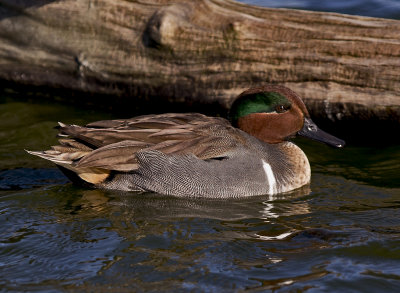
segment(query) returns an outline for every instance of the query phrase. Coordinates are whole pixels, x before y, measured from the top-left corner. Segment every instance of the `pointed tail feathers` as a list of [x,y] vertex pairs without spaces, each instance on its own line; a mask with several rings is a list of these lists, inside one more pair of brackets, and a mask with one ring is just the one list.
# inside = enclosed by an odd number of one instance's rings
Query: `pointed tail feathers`
[[53,150],[43,151],[31,151],[25,150],[30,154],[37,156],[50,161],[54,163],[59,166],[69,170],[73,172],[81,179],[89,183],[94,184],[98,184],[104,181],[110,174],[110,170],[107,170],[99,168],[89,168],[91,167],[83,168],[78,168],[74,166],[74,162],[84,156],[87,152],[81,151],[68,153],[64,153],[57,151]]

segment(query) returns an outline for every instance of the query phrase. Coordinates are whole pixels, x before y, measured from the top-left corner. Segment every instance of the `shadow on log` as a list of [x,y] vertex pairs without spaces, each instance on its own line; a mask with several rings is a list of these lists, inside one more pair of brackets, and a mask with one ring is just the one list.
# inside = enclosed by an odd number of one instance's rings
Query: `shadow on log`
[[303,98],[315,120],[322,120],[345,130],[352,123],[363,129],[374,126],[378,130],[383,127],[400,133],[400,21],[335,14],[283,9],[272,9],[250,6],[227,0],[183,0],[113,1],[109,0],[51,1],[6,0],[0,0],[0,81],[3,87],[18,91],[45,92],[49,97],[58,96],[70,101],[125,110],[127,116],[151,112],[197,110],[208,113],[225,115],[234,97],[246,88],[267,82],[284,84],[299,93]]

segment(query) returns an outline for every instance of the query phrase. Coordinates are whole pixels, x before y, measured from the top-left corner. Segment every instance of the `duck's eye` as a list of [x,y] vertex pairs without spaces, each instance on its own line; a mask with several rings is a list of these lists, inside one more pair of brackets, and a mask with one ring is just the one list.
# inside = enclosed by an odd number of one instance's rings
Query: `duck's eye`
[[278,113],[282,113],[287,111],[288,109],[289,111],[290,105],[284,105],[280,104],[282,105],[278,105],[275,107],[275,111]]

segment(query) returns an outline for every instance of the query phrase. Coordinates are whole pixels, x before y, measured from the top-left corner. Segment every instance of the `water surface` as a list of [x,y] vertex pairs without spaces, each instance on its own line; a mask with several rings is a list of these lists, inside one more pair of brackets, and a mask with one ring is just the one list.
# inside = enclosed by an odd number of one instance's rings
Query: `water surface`
[[0,104],[0,278],[0,287],[5,291],[17,291],[156,292],[164,291],[177,292],[263,292],[273,290],[277,292],[396,292],[400,285],[400,145],[377,147],[350,145],[340,151],[314,142],[298,140],[310,159],[313,173],[311,185],[281,196],[259,196],[246,199],[226,200],[182,199],[147,193],[126,193],[78,188],[74,186],[50,163],[25,153],[23,149],[41,150],[56,142],[54,127],[57,121],[80,124],[95,120],[115,118],[112,114],[54,104],[25,103],[3,97]]
[[338,0],[334,1],[328,0],[282,0],[278,1],[272,0],[237,0],[241,2],[254,5],[276,8],[287,8],[307,10],[331,12],[376,17],[385,18],[400,19],[400,0]]

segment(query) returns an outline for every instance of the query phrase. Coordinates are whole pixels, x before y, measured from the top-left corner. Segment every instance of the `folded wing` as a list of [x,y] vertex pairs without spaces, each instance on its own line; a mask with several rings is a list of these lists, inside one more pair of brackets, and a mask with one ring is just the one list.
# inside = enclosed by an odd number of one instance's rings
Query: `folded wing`
[[184,114],[166,114],[141,116],[125,120],[107,120],[90,123],[84,126],[59,124],[59,145],[54,146],[48,151],[30,153],[52,161],[62,167],[74,172],[84,181],[95,184],[102,182],[108,177],[111,171],[125,172],[134,171],[140,167],[136,154],[141,151],[156,150],[166,154],[192,154],[202,160],[219,159],[229,155],[232,150],[239,144],[244,143],[240,135],[235,135],[238,130],[232,127],[226,119],[210,117],[195,113]]

